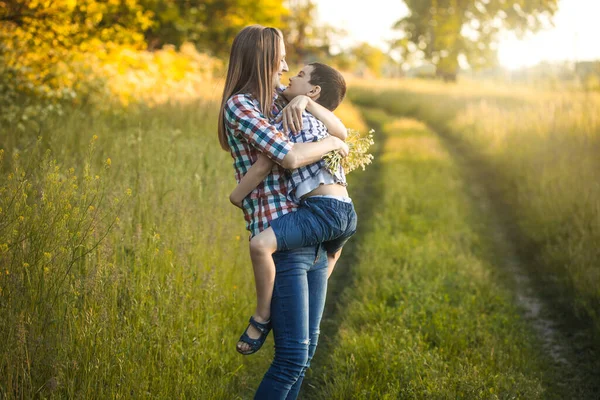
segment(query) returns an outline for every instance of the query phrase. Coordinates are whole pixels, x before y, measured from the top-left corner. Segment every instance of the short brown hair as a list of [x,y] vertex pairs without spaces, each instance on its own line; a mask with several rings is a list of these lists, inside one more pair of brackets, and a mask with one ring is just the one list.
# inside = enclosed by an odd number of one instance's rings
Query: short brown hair
[[315,102],[332,111],[336,109],[345,97],[346,91],[346,83],[344,78],[340,72],[329,66],[321,63],[316,62],[314,63],[308,64],[313,67],[309,82],[312,85],[317,85],[321,87],[321,91],[319,97]]

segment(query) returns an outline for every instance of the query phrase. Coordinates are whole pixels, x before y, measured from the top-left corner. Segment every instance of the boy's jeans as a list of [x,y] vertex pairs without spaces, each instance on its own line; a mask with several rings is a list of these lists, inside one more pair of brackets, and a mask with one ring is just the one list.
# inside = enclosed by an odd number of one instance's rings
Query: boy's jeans
[[270,223],[277,240],[277,247],[279,251],[315,245],[321,243],[329,254],[333,254],[340,250],[357,229],[357,216],[352,202],[347,202],[326,196],[314,196],[301,200],[299,208],[295,211],[281,216]]
[[271,319],[275,344],[275,355],[274,360],[264,377],[255,395],[256,400],[274,399],[281,400],[293,400],[297,398],[305,373],[315,352],[318,340],[320,323],[325,303],[327,286],[327,256],[322,246],[311,246],[280,252],[276,252],[273,256],[276,266],[276,274],[271,309]]

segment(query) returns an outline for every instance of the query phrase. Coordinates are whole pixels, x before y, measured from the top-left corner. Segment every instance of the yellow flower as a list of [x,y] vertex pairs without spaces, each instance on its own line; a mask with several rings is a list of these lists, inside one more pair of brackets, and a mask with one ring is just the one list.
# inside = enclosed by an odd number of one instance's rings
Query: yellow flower
[[23,267],[26,268],[28,268],[30,265],[27,263],[23,263]]
[[236,237],[236,241],[237,239],[239,241],[241,237],[239,236],[241,235],[237,235]]
[[25,218],[23,217],[25,216],[19,216],[19,221],[22,222],[23,222]]
[[132,190],[131,188],[127,188],[126,192],[127,196],[132,196]]
[[93,135],[93,138],[92,138],[95,142],[98,138],[98,136],[97,135]]
[[105,163],[106,167],[110,167],[111,165],[111,159],[109,158],[107,158]]
[[94,211],[95,207],[91,205],[88,207],[88,211]]
[[49,260],[52,258],[52,254],[48,252],[44,252],[44,257]]

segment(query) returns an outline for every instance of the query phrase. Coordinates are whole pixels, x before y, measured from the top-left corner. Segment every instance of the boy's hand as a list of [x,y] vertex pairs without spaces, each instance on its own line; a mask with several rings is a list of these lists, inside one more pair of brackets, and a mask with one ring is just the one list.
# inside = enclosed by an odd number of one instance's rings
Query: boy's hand
[[337,149],[338,153],[344,158],[348,156],[349,152],[350,152],[349,147],[344,141],[336,137],[332,136],[331,137],[338,147]]
[[290,131],[295,134],[301,131],[303,126],[302,121],[302,114],[306,109],[311,99],[307,96],[303,95],[299,95],[294,98],[288,103],[277,117],[276,122],[283,122],[283,129],[286,133]]

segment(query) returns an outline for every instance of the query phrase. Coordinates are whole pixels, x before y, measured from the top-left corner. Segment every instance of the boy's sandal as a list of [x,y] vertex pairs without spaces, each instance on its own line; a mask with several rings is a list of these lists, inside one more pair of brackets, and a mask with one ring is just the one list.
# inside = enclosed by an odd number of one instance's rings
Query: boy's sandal
[[271,324],[270,320],[265,323],[261,323],[255,320],[253,316],[251,316],[249,322],[254,327],[261,332],[260,337],[256,339],[250,338],[247,333],[247,329],[241,336],[239,340],[240,341],[249,345],[250,349],[244,352],[236,345],[236,349],[240,354],[247,355],[252,354],[259,350],[262,346],[268,334],[271,329]]

